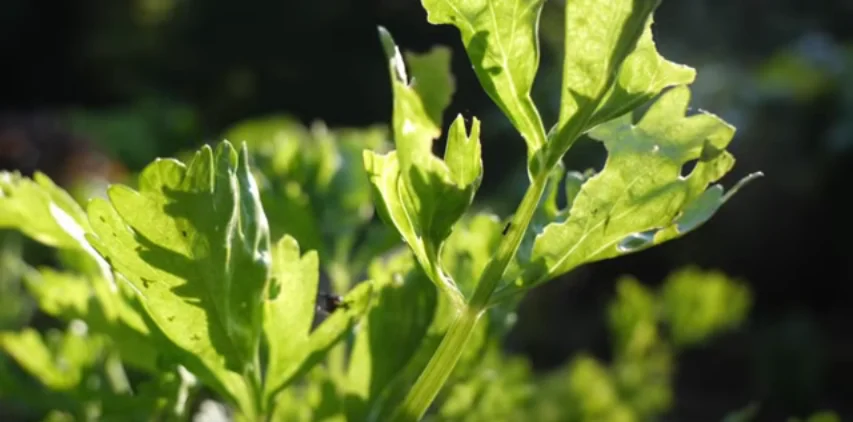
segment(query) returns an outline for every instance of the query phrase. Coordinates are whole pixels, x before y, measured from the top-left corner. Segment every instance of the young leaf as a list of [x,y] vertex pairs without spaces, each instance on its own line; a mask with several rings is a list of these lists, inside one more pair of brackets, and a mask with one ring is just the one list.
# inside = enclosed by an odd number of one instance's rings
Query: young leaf
[[666,61],[656,51],[651,32],[652,14],[661,0],[575,0],[566,2],[565,15],[565,53],[560,114],[555,135],[549,139],[546,167],[550,168],[560,160],[580,134],[599,124],[623,114],[654,97],[665,87],[690,83],[696,74],[692,69]]
[[300,256],[299,246],[295,239],[286,236],[275,245],[273,252],[272,287],[276,292],[265,305],[264,331],[268,348],[268,362],[265,386],[267,400],[273,400],[276,394],[299,375],[305,373],[324,356],[325,352],[346,334],[366,309],[370,297],[371,283],[361,283],[344,297],[344,305],[335,311],[312,332],[312,325],[319,278],[317,253],[312,251]]
[[201,362],[242,406],[247,411],[244,384],[239,374],[261,370],[254,366],[260,342],[263,323],[263,307],[270,265],[268,230],[257,190],[248,168],[248,154],[244,145],[240,155],[226,141],[216,148],[216,155],[207,145],[197,152],[188,166],[175,160],[157,160],[142,171],[139,181],[139,192],[121,185],[109,188],[109,200],[95,200],[89,206],[89,216],[95,235],[88,237],[101,253],[109,258],[114,268],[133,285],[149,318],[168,339],[184,351],[182,362],[196,374],[198,365],[189,362]]
[[324,266],[346,263],[338,262],[341,249],[348,253],[358,233],[372,219],[373,213],[369,182],[364,176],[362,164],[362,150],[387,150],[387,129],[378,127],[359,129],[340,129],[330,130],[318,122],[307,129],[294,119],[284,116],[271,116],[243,122],[226,131],[226,139],[246,141],[258,171],[255,175],[260,185],[262,200],[269,219],[272,239],[278,239],[286,234],[294,237],[304,250],[317,250]]
[[509,119],[526,141],[528,149],[528,158],[532,160],[545,143],[545,133],[540,115],[531,98],[530,93],[539,64],[538,23],[544,0],[501,1],[497,0],[422,0],[423,7],[427,10],[429,22],[436,25],[451,24],[457,27],[476,74],[483,88]]
[[443,160],[432,154],[432,143],[441,133],[440,121],[436,121],[450,96],[452,85],[433,74],[439,72],[449,78],[449,55],[446,50],[437,48],[423,57],[415,57],[411,80],[407,76],[401,55],[387,31],[380,31],[389,58],[394,100],[393,127],[397,150],[383,155],[370,151],[364,152],[364,165],[376,194],[377,209],[384,220],[395,227],[412,249],[418,261],[432,281],[457,303],[461,303],[461,297],[452,280],[442,270],[439,264],[439,250],[454,224],[468,208],[480,183],[482,174],[479,139],[479,121],[474,120],[470,134],[466,134],[463,118],[459,116],[451,126],[447,147]]
[[[567,272],[582,264],[638,251],[680,236],[696,228],[700,224],[683,224],[685,219],[693,221],[696,207],[709,217],[725,200],[710,202],[703,200],[703,194],[710,183],[715,182],[731,169],[735,160],[725,149],[734,134],[733,128],[715,116],[705,113],[683,118],[691,94],[687,87],[678,87],[662,95],[635,126],[628,114],[600,126],[591,132],[592,137],[603,142],[609,153],[604,169],[584,183],[573,203],[568,218],[548,225],[536,238],[531,255],[532,264],[525,273],[522,284],[532,286]],[[682,166],[695,159],[698,163],[689,175],[681,176]],[[742,183],[723,198],[728,199]]]

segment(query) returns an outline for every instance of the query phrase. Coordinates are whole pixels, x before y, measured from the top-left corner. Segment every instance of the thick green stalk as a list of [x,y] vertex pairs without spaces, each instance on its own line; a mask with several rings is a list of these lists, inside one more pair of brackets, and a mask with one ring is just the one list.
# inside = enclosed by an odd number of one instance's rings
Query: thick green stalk
[[391,419],[395,421],[406,422],[417,421],[424,415],[455,367],[474,328],[482,315],[487,309],[491,295],[499,283],[516,252],[535,212],[546,185],[548,172],[543,172],[533,180],[511,221],[509,229],[500,243],[495,257],[484,270],[469,303],[458,313],[431,359],[402,404],[396,410]]

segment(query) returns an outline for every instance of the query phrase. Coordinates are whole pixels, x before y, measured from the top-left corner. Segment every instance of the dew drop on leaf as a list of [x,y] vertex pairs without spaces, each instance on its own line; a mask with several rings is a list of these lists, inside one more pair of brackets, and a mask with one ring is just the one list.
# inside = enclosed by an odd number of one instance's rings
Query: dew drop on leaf
[[631,234],[622,239],[617,246],[617,250],[621,252],[626,253],[634,251],[650,244],[654,241],[654,237],[658,230],[656,229]]

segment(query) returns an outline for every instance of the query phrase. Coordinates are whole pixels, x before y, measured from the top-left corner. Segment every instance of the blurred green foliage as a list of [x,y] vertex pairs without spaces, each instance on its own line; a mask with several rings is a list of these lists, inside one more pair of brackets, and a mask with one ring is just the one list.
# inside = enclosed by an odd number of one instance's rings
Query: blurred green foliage
[[[617,294],[608,307],[609,330],[612,344],[612,361],[605,362],[585,353],[580,354],[561,367],[547,374],[534,374],[525,359],[503,355],[497,348],[491,349],[478,366],[474,376],[448,387],[437,412],[430,420],[471,421],[500,421],[523,420],[579,422],[634,422],[658,420],[673,408],[675,397],[674,383],[678,353],[710,341],[716,336],[737,329],[745,320],[751,304],[750,293],[742,282],[732,279],[717,271],[707,271],[696,268],[685,268],[671,274],[657,291],[650,290],[633,277],[625,276],[617,283]],[[700,309],[699,315],[682,311],[677,303]]]

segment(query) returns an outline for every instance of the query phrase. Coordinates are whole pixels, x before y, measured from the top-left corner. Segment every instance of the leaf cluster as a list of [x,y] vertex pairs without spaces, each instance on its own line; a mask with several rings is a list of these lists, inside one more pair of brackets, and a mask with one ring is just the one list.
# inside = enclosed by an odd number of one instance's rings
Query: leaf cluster
[[[226,131],[227,141],[198,149],[178,159],[157,159],[142,170],[134,186],[115,185],[82,207],[47,177],[0,173],[0,228],[17,230],[34,241],[59,250],[61,269],[25,268],[22,281],[42,311],[67,324],[68,330],[42,334],[31,329],[3,332],[1,346],[38,384],[79,397],[54,410],[86,420],[112,417],[142,402],[141,420],[188,417],[191,396],[201,390],[228,404],[240,420],[420,420],[447,383],[474,377],[482,365],[504,365],[496,348],[513,319],[513,309],[526,291],[588,263],[630,254],[682,236],[706,222],[749,177],[727,192],[717,182],[735,165],[727,150],[735,128],[707,112],[687,113],[695,70],[666,60],[655,49],[651,27],[657,0],[569,0],[565,7],[566,26],[559,119],[547,131],[530,94],[539,63],[538,22],[543,0],[423,0],[430,23],[455,25],[481,85],[526,143],[529,187],[515,213],[504,218],[470,210],[483,177],[481,121],[458,115],[448,127],[446,150],[438,157],[432,143],[443,134],[443,117],[456,87],[450,69],[450,49],[438,46],[423,54],[402,53],[387,30],[380,29],[393,95],[391,128],[329,129],[318,123],[306,128],[287,117],[271,116],[241,123]],[[626,366],[607,371],[592,359],[581,359],[568,373],[569,414],[586,415],[588,406],[620,409],[624,386],[639,389],[649,369],[666,372],[670,362],[653,328],[661,313],[671,324],[674,345],[687,346],[741,320],[749,298],[717,275],[718,282],[696,282],[690,273],[657,298],[627,281],[612,312],[617,349]],[[606,147],[609,156],[602,170],[586,174],[565,171],[561,160],[580,136],[588,136]],[[485,382],[445,401],[448,409],[463,409],[475,398],[506,406],[530,396],[524,388],[506,401]],[[624,404],[644,416],[657,413],[668,399],[662,386]],[[510,363],[504,381],[509,391],[527,385],[525,363]],[[323,309],[322,293],[342,296],[336,309]],[[127,369],[145,374],[146,388],[128,381]],[[728,320],[721,317],[719,303],[739,303]],[[585,401],[590,390],[598,404]]]

